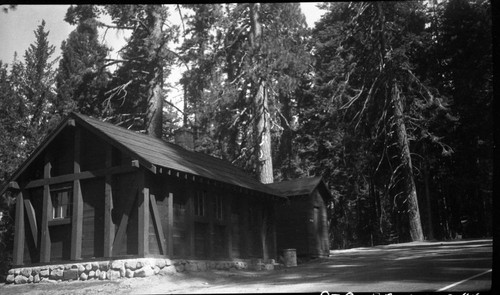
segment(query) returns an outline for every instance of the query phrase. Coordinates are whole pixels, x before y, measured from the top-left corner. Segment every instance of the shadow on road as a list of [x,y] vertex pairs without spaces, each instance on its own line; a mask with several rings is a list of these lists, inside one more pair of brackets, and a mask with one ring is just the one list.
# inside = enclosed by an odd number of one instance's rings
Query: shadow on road
[[439,290],[444,288],[448,291],[459,292],[489,291],[491,284],[492,252],[492,239],[479,240],[442,242],[409,243],[343,250],[333,250],[328,258],[316,259],[300,264],[296,267],[270,271],[249,271],[245,270],[225,271],[216,270],[204,272],[184,273],[167,276],[156,276],[115,281],[71,282],[52,283],[14,286],[0,286],[0,294],[55,294],[60,295],[69,293],[76,294],[116,294],[191,293],[267,293],[320,292],[326,290],[340,292],[426,292]]
[[[298,290],[304,291],[302,287],[308,287],[305,291],[312,292],[324,290],[325,286],[331,286],[332,290],[349,290],[358,289],[362,291],[434,291],[445,286],[492,268],[492,240],[483,240],[401,244],[380,246],[371,248],[361,248],[339,251],[332,251],[332,256],[328,258],[316,259],[292,268],[266,272],[239,272],[235,275],[224,276],[220,283],[226,286],[241,286],[247,289],[253,290],[267,286],[268,290],[275,290],[271,286],[292,288],[296,286]],[[491,285],[491,275],[474,280],[481,286],[475,286],[481,290],[488,290]],[[194,277],[203,278],[206,274],[190,274]],[[464,291],[473,291],[464,286]],[[225,290],[220,285],[217,290]]]

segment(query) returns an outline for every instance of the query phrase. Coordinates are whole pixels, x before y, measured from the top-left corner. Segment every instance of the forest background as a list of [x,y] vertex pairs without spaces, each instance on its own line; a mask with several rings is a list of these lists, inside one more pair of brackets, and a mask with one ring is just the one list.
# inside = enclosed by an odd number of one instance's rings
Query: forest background
[[[34,42],[9,65],[0,61],[0,186],[5,185],[9,178],[40,142],[69,112],[74,111],[173,142],[175,130],[182,126],[194,132],[195,150],[232,162],[265,183],[311,176],[322,176],[334,196],[329,208],[329,230],[332,249],[412,241],[492,236],[493,120],[493,64],[491,3],[483,0],[327,3],[320,4],[325,13],[312,29],[308,28],[298,3],[253,3],[164,6],[150,5],[79,5],[68,8],[65,21],[77,27],[61,45],[61,56],[54,56],[55,46],[49,43],[44,21],[34,30]],[[5,273],[11,266],[15,198],[7,193],[0,198],[0,272]],[[98,29],[116,29],[128,31],[130,36],[117,57],[110,57],[110,50],[99,37]],[[171,103],[169,89],[165,79],[174,67],[182,67],[183,108]],[[182,15],[181,25],[173,25],[167,21],[172,14]],[[15,7],[4,7],[4,13],[15,13]]]

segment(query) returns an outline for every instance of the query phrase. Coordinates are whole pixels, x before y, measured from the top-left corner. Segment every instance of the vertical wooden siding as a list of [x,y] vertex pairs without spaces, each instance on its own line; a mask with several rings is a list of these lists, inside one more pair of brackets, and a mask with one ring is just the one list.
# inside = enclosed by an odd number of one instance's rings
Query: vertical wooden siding
[[305,196],[301,197],[296,197],[288,203],[280,204],[276,210],[277,241],[278,252],[281,256],[283,249],[295,248],[298,255],[306,255],[309,250],[309,245],[308,226],[310,222],[309,218],[311,210],[311,202],[309,196]]
[[[112,197],[114,206],[112,214],[112,220],[116,228],[116,235],[114,239],[112,255],[117,256],[137,254],[137,200],[138,189],[134,181],[135,177],[134,173],[116,175],[114,178],[112,190]],[[126,228],[122,231],[121,241],[117,241],[119,228],[124,218],[127,220]]]
[[99,178],[97,179],[81,180],[81,186],[84,204],[83,207],[82,235],[82,257],[88,258],[97,257],[103,257],[104,253],[104,192],[104,178]]
[[28,220],[26,215],[25,224],[25,235],[24,256],[23,263],[25,264],[36,263],[40,262],[40,251],[39,251],[41,236],[41,220],[43,200],[43,187],[31,189],[26,191],[26,194],[31,203],[31,207],[33,208],[35,220],[34,220],[37,225],[37,233],[36,231],[37,240],[36,242],[37,246],[35,246],[35,242],[33,240],[33,236],[34,235],[30,234],[31,229],[28,225]]
[[232,257],[241,257],[241,247],[242,243],[241,234],[241,217],[240,219],[241,214],[239,206],[238,198],[230,197],[231,207],[230,209],[231,213],[231,223],[230,221],[231,229],[231,234],[232,240],[231,247],[232,245],[231,253]]
[[327,210],[326,205],[319,191],[316,189],[312,194],[313,216],[314,223],[310,233],[310,255],[314,257],[325,257],[329,255],[329,240],[327,220]]
[[[48,146],[44,153],[45,159],[32,161],[35,166],[23,175],[24,179],[41,181],[45,178],[63,175],[74,188],[76,183],[80,186],[82,203],[81,234],[75,233],[79,231],[75,213],[62,224],[52,221],[52,210],[50,196],[51,185],[41,182],[43,186],[30,190],[25,196],[34,208],[34,216],[24,216],[24,244],[22,257],[24,264],[85,258],[112,257],[128,255],[161,255],[188,258],[212,259],[262,257],[263,246],[261,238],[262,208],[271,204],[264,204],[261,198],[231,189],[218,183],[186,177],[159,175],[148,172],[143,184],[136,183],[136,173],[106,175],[102,173],[90,178],[72,179],[71,174],[108,168],[129,163],[130,158],[84,129],[75,137],[75,128],[81,128],[74,126],[65,131]],[[196,190],[207,190],[206,216],[200,219],[193,216],[193,197]],[[143,198],[147,198],[148,203],[139,213],[139,190],[142,190]],[[34,235],[31,231],[26,218],[35,219],[38,226]],[[139,253],[138,241],[142,233],[143,250]],[[267,237],[266,248],[271,249],[271,239]],[[217,197],[223,200],[222,205],[216,205]],[[247,205],[250,199],[252,204],[251,215]],[[72,246],[72,242],[81,244],[81,249]],[[140,216],[144,216],[148,219],[139,223]],[[80,141],[79,149],[73,145]],[[144,227],[144,231],[139,231],[140,224]],[[216,210],[216,206],[221,206],[220,211]],[[149,189],[145,195],[144,188]],[[126,225],[120,228],[122,222]]]

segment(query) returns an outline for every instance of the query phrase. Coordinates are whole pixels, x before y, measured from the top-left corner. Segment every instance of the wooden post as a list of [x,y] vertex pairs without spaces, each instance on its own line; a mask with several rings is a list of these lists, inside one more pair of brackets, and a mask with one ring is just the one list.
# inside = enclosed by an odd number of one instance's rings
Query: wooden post
[[276,259],[278,258],[277,249],[277,241],[276,224],[277,220],[276,219],[276,213],[277,207],[274,202],[272,205],[272,212],[271,217],[272,215],[271,226],[272,226],[271,231],[272,246],[271,253],[271,258],[275,258]]
[[214,215],[215,207],[215,201],[216,203],[215,196],[216,198],[215,193],[210,192],[209,194],[208,190],[205,199],[206,197],[206,204],[207,204],[206,208],[208,216],[208,257],[212,259],[214,258],[214,238],[215,234],[214,227],[215,213]]
[[225,227],[227,245],[226,243],[227,251],[227,257],[229,258],[233,258],[232,253],[232,224],[231,220],[232,216],[231,207],[231,199],[229,195],[230,194],[226,194],[224,199],[225,203],[225,209],[224,207],[225,212],[224,216],[225,220],[226,228]]
[[242,199],[241,208],[240,206],[242,228],[240,233],[242,236],[241,235],[242,243],[242,248],[241,250],[242,254],[241,256],[245,257],[249,256],[249,244],[251,240],[249,238],[250,233],[249,232],[248,222],[249,218],[248,211],[249,213],[249,206],[248,197],[246,194]]
[[174,197],[172,193],[168,193],[168,214],[167,218],[168,218],[167,239],[167,255],[171,258],[172,258],[174,254],[173,249],[173,230],[174,218],[173,197]]
[[[48,222],[51,218],[52,212],[52,206],[50,194],[50,188],[48,184],[43,186],[43,200],[42,213],[41,232],[40,255],[40,262],[45,263],[50,262],[50,247],[51,243],[49,231]],[[51,163],[47,154],[45,156],[44,175],[44,179],[50,178]]]
[[144,257],[149,253],[149,211],[149,188],[146,187],[145,182],[145,178],[144,171],[140,170],[138,173],[139,194],[138,205],[138,255]]
[[[104,218],[104,257],[112,257],[112,251],[115,233],[115,228],[114,224],[112,220],[113,200],[112,191],[112,174],[107,173],[105,176],[105,183]],[[106,168],[110,168],[112,165],[112,146],[108,144],[106,148],[106,157],[105,164]]]
[[38,247],[38,233],[37,222],[35,216],[35,212],[32,204],[30,200],[30,196],[27,195],[25,191],[22,191],[23,195],[24,203],[24,207],[26,211],[26,215],[28,218],[28,220],[32,235],[35,247]]
[[13,255],[13,265],[22,265],[24,257],[25,235],[24,200],[23,192],[21,190],[17,192],[16,201],[16,205],[15,228],[14,244]]
[[[71,253],[70,260],[80,260],[82,251],[82,236],[83,214],[83,198],[80,185],[80,179],[73,180],[73,202],[72,223],[71,246]],[[80,171],[81,137],[81,133],[80,128],[75,128],[74,141],[74,166],[73,173],[76,174],[82,172]]]
[[263,260],[266,261],[269,259],[268,253],[269,251],[267,245],[267,237],[268,215],[268,210],[266,202],[261,199],[263,198],[259,198],[258,208],[261,209],[256,211],[259,226],[260,230],[260,240],[261,244],[262,256]]
[[154,227],[157,231],[157,235],[156,236],[160,244],[160,250],[162,255],[166,255],[167,252],[166,247],[166,241],[164,233],[160,215],[157,204],[156,200],[155,195],[151,194],[149,194],[149,202],[151,209],[151,213],[153,213],[153,217],[152,219]]
[[127,228],[128,224],[129,218],[132,214],[132,210],[134,210],[134,205],[138,202],[139,196],[143,194],[137,188],[137,192],[130,198],[125,200],[124,210],[124,214],[123,214],[121,219],[113,241],[112,250],[117,256],[119,252],[122,245],[122,241],[126,233]]
[[187,195],[186,218],[186,222],[187,232],[186,230],[188,249],[188,257],[195,257],[195,238],[194,234],[195,234],[194,211],[194,191],[186,186],[184,191]]

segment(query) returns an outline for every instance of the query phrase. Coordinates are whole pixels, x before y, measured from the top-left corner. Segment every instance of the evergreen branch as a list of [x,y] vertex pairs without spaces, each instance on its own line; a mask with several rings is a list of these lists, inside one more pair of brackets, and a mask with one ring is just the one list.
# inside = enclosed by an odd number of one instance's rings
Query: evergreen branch
[[[151,36],[151,31],[149,27],[141,20],[136,16],[136,17],[133,21],[137,22],[139,25],[145,29],[149,37],[150,34]],[[136,26],[135,28],[134,26],[134,31],[136,31],[138,26]]]
[[140,59],[144,57],[140,56],[138,57],[126,59],[104,59],[105,62],[110,62],[100,67],[103,68],[116,64],[121,63],[134,62],[138,62],[143,61]]
[[375,86],[379,79],[381,75],[381,73],[379,73],[373,82],[368,93],[364,103],[363,107],[360,112],[358,112],[356,116],[353,119],[357,117],[359,113],[359,119],[355,127],[355,131],[361,121],[363,114],[367,106],[368,102],[373,95],[373,91],[375,87]]
[[107,63],[102,66],[101,67],[101,68],[105,68],[112,65],[120,63],[125,63],[130,61],[128,60],[113,60],[107,59],[104,61],[112,61],[109,63]]
[[111,111],[111,99],[112,99],[123,91],[125,93],[119,98],[122,99],[122,105],[124,104],[126,95],[127,95],[126,87],[131,84],[134,80],[129,80],[129,81],[110,90],[104,93],[107,94],[105,95],[111,94],[109,97],[104,100],[102,104],[107,104],[104,108],[104,112]]
[[[362,94],[364,89],[364,84],[360,90],[353,90],[356,91],[360,91],[357,94],[350,98],[350,99],[347,103],[340,107],[340,110],[346,109],[350,107],[361,95]],[[346,80],[345,84],[349,83]]]
[[104,27],[108,29],[126,30],[134,30],[135,28],[136,27],[128,26],[115,26],[106,24],[102,22],[99,22],[97,23],[99,27]]
[[234,45],[239,39],[238,38],[244,30],[249,29],[247,28],[251,25],[248,24],[247,25],[243,25],[238,32],[234,36],[234,41],[231,43],[225,46],[224,49],[228,49]]
[[272,130],[272,127],[276,127],[281,131],[285,130],[284,129],[281,125],[276,122],[277,121],[273,119],[271,115],[269,118],[269,119],[271,122],[272,123],[271,128]]
[[442,104],[440,100],[435,98],[430,91],[413,73],[410,69],[407,69],[408,74],[417,82],[417,86],[418,84],[422,90],[422,87],[430,99],[429,100],[425,99],[425,97],[426,96],[422,95],[426,101],[429,105],[435,104],[437,105],[439,109],[446,110],[448,109],[444,106]]
[[247,157],[248,152],[250,152],[250,154],[253,154],[255,149],[256,148],[252,147],[249,149],[245,147],[241,149],[239,153],[235,159],[231,161],[231,165],[232,163],[233,165],[242,158],[245,157]]
[[190,68],[189,65],[179,53],[173,51],[168,48],[165,47],[166,50],[177,57],[186,68],[189,72]]
[[233,128],[237,122],[240,117],[241,119],[241,117],[248,109],[248,107],[245,107],[243,111],[237,115],[237,116],[233,122],[229,127],[229,129]]
[[[276,110],[280,116],[284,121],[287,127],[291,130],[293,130],[293,129],[286,118],[285,117],[280,111],[279,108],[276,108]],[[281,126],[279,127],[282,129],[284,129]]]
[[179,112],[183,115],[185,115],[184,111],[181,110],[171,102],[167,100],[164,100],[166,103],[173,107]]
[[179,17],[180,17],[183,29],[184,34],[185,32],[185,27],[183,17],[181,11],[180,5],[178,4],[176,4],[176,9],[177,9],[179,13]]

